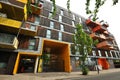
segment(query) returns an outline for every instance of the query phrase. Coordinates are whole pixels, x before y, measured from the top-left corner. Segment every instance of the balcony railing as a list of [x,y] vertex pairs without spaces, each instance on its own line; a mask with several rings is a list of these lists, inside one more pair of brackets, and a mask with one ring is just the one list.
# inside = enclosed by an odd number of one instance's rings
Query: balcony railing
[[[22,23],[19,21],[14,20],[6,18],[0,17],[0,25],[3,26],[5,26],[15,28],[20,28],[20,27]],[[5,28],[6,27],[4,27],[4,28]]]
[[[20,21],[22,21],[24,18],[27,19],[27,9],[26,11],[27,7],[26,4],[23,3],[18,1],[19,0],[8,0],[6,3],[6,0],[4,0],[0,2],[2,9],[1,7],[1,12],[6,13],[9,18],[14,19]],[[28,0],[26,0],[26,1],[27,1]]]
[[99,34],[95,33],[93,33],[89,35],[94,39],[99,39],[100,38]]
[[19,44],[18,49],[21,50],[26,50],[37,51],[38,50],[39,40],[38,38],[33,38],[25,37],[21,36],[20,38],[19,36]]
[[87,26],[94,28],[94,27],[98,26],[98,24],[94,22],[89,19],[87,20],[86,21]]
[[100,38],[104,40],[106,39],[106,36],[102,34],[100,34]]
[[93,32],[100,31],[101,32],[108,31],[106,30],[108,29],[103,26],[100,25],[96,27],[94,29],[93,27]]
[[13,35],[2,33],[0,33],[0,48],[9,49],[17,49],[18,45],[18,41],[16,37]]
[[102,42],[101,42],[96,45],[97,47],[98,48],[107,50],[114,49],[113,45],[111,41],[104,41]]
[[40,2],[37,6],[34,0],[32,0],[31,5],[30,4],[32,11],[32,13],[38,15],[40,15],[42,7],[42,4]]
[[33,36],[37,35],[37,33],[38,27],[35,25],[29,23],[25,23],[21,28],[21,32],[19,33],[26,35]]

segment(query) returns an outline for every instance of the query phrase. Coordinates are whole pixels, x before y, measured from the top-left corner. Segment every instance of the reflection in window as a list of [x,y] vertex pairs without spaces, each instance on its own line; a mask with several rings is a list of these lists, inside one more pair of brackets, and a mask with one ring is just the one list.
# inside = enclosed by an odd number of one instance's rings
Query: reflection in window
[[63,16],[64,15],[63,10],[60,10],[60,14]]
[[76,27],[75,26],[75,23],[76,22],[72,21],[72,26]]
[[36,30],[36,26],[35,25],[31,25],[30,28],[32,30]]
[[30,50],[34,50],[35,48],[35,44],[36,40],[35,39],[31,39],[30,38],[29,43],[28,49]]
[[52,28],[53,30],[54,26],[54,22],[52,21],[50,21],[50,28]]
[[112,58],[113,56],[112,51],[110,51],[110,54]]
[[64,31],[64,27],[61,23],[60,28],[61,29],[59,30]]
[[51,36],[51,31],[49,30],[47,30],[46,38],[49,38],[50,40]]
[[62,17],[63,16],[59,15],[59,22],[62,22]]
[[108,57],[108,54],[106,50],[105,53],[106,57]]
[[62,40],[62,32],[59,32],[59,36],[58,40]]
[[103,56],[101,54],[101,52],[102,51],[98,50],[99,56]]
[[79,23],[82,23],[82,19],[83,18],[79,17]]
[[75,20],[75,15],[73,13],[73,20]]
[[35,17],[35,22],[33,22],[37,25],[39,25],[40,21],[40,18],[39,17]]
[[96,52],[94,51],[92,51],[93,56],[96,56]]
[[52,18],[52,12],[49,12],[49,16],[47,17]]

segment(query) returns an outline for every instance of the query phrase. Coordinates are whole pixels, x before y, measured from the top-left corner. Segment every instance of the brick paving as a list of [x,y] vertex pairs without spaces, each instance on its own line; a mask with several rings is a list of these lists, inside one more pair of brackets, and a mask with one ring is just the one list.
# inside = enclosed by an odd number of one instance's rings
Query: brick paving
[[53,72],[39,73],[35,74],[31,73],[22,73],[14,75],[0,75],[0,80],[62,80],[66,78],[70,78],[65,80],[69,80],[71,78],[79,77],[83,78],[95,76],[101,75],[109,73],[118,72],[120,72],[120,68],[116,68],[118,69],[114,69],[104,70],[100,71],[100,74],[97,73],[97,71],[90,71],[88,75],[87,76],[81,75],[83,73],[79,72],[73,72],[69,73],[63,72]]

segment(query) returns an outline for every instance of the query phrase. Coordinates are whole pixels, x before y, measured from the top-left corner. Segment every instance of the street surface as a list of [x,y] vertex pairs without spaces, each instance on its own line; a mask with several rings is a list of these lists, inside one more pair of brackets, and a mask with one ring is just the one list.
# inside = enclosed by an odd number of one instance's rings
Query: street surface
[[104,70],[100,71],[100,74],[97,73],[97,71],[90,71],[88,75],[85,76],[83,75],[82,74],[79,70],[79,72],[73,72],[69,73],[65,72],[49,72],[35,73],[37,74],[31,73],[20,73],[13,75],[0,75],[0,80],[120,80],[120,68],[116,68],[112,69]]
[[120,72],[113,72],[115,73],[102,74],[101,74],[94,76],[88,76],[84,77],[80,78],[82,77],[74,78],[72,78],[68,79],[70,78],[66,79],[62,79],[65,80],[120,80]]

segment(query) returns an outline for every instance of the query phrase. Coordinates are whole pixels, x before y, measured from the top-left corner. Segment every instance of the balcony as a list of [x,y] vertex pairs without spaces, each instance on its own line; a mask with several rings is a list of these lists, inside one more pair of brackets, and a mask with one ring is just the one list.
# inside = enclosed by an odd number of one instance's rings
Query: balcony
[[16,20],[21,21],[25,18],[27,19],[27,9],[26,11],[27,7],[26,9],[26,4],[23,3],[16,0],[8,0],[6,3],[6,0],[4,2],[4,0],[0,2],[0,4],[2,8],[1,7],[0,12],[1,12],[6,14],[8,18]]
[[96,45],[97,47],[98,48],[100,49],[111,50],[115,48],[111,45],[113,45],[112,42],[108,41],[104,41],[102,42],[101,42]]
[[18,42],[17,38],[13,35],[8,34],[0,33],[0,48],[9,49],[17,49],[18,46]]
[[95,33],[93,33],[89,35],[94,39],[99,39],[100,38],[99,34]]
[[32,13],[38,15],[40,15],[42,7],[42,4],[40,2],[36,7],[36,4],[34,0],[32,0],[30,7],[31,6]]
[[102,32],[107,31],[107,28],[103,27],[105,26],[98,25],[98,26],[92,29],[94,33],[95,32],[97,31]]
[[110,33],[107,37],[106,36],[107,40],[114,40],[114,36],[111,34]]
[[102,26],[106,27],[106,28],[110,26],[106,23],[103,23]]
[[100,34],[100,39],[105,40],[106,38],[106,36],[102,34]]
[[37,34],[38,27],[35,25],[33,25],[29,23],[25,23],[21,28],[21,29],[20,33],[26,35],[32,36],[36,36]]
[[37,51],[38,50],[39,42],[39,38],[31,38],[23,36],[19,36],[18,40],[19,38],[19,44],[18,48],[19,50],[32,51]]
[[17,33],[19,28],[20,28],[20,27],[22,23],[19,21],[14,20],[6,18],[0,17],[0,29],[4,31],[15,33]]
[[91,27],[92,28],[93,28],[99,25],[100,24],[98,24],[94,22],[89,19],[87,20],[86,21],[87,26]]
[[[0,17],[0,25],[3,26],[5,26],[15,28],[20,28],[20,27],[22,23],[19,21],[14,20],[6,18]],[[6,27],[4,27],[4,28],[5,28]]]

